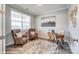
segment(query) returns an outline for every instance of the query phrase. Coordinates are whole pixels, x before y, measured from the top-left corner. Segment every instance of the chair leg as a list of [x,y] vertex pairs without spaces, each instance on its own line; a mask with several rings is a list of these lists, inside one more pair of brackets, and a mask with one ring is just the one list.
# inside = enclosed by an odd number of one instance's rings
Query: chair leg
[[16,46],[15,42],[14,45],[15,46]]
[[23,47],[23,44],[21,44],[21,47]]
[[19,44],[17,44],[17,47],[19,47]]
[[14,47],[17,47],[18,45],[14,43]]

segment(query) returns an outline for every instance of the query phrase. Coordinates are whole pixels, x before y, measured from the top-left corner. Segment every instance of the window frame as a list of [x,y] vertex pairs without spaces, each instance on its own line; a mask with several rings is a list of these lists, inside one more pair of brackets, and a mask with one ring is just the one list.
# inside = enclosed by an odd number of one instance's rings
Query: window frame
[[[29,24],[29,26],[25,29],[27,29],[31,28],[31,16],[27,14],[19,12],[15,10],[10,10],[11,17],[11,29],[19,29],[25,30],[23,24],[24,23]],[[16,17],[15,20],[12,20],[12,16],[13,18],[12,13],[13,11],[14,13],[15,11],[16,15],[20,14],[21,21],[16,20]],[[13,27],[12,22],[12,21],[17,22],[21,22],[21,28],[15,28],[17,27],[13,28],[12,27]],[[24,22],[23,20],[24,18],[23,17],[25,14],[26,18],[29,17],[29,22],[24,21],[26,22]],[[18,18],[18,17],[17,16],[17,18]],[[14,26],[15,26],[15,25],[14,24]],[[30,28],[28,28],[28,27],[29,27]]]

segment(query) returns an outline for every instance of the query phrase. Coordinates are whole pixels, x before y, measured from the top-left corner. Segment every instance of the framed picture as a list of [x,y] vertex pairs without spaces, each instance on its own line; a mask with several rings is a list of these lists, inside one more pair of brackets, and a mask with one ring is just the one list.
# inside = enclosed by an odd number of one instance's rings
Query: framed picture
[[42,17],[41,20],[41,27],[55,27],[56,25],[56,16],[49,16],[47,17]]

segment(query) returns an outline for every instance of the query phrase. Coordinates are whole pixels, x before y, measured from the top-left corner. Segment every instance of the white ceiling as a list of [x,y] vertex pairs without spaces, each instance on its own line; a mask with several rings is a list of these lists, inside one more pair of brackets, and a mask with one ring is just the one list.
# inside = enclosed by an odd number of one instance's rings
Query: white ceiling
[[35,14],[33,15],[38,15],[47,13],[54,12],[62,10],[67,9],[67,4],[44,4],[40,5],[36,4],[17,4],[18,7],[20,7],[25,10],[29,12],[30,13]]

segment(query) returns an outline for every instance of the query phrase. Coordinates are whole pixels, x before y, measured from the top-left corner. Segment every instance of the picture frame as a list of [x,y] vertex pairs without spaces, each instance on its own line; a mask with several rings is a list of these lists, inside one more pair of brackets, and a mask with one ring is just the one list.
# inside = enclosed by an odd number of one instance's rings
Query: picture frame
[[41,20],[41,27],[55,27],[56,25],[56,16],[48,16],[46,17],[42,17]]

